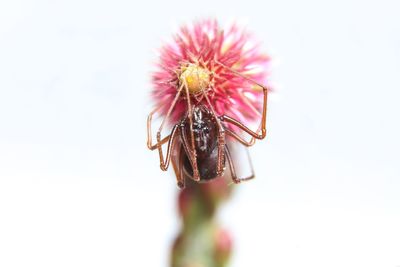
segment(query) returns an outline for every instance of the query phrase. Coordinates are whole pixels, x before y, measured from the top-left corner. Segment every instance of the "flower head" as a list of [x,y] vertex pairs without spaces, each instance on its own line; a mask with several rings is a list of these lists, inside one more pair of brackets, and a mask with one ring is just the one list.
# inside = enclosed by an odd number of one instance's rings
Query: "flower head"
[[189,95],[193,103],[202,102],[207,103],[207,99],[203,97],[205,93],[217,115],[227,115],[243,122],[249,122],[259,119],[263,93],[262,88],[254,83],[232,72],[233,70],[261,84],[266,84],[268,75],[267,68],[270,61],[269,57],[260,51],[259,44],[255,42],[252,35],[235,24],[226,29],[222,29],[216,21],[209,19],[200,21],[181,27],[180,31],[174,36],[174,40],[161,48],[157,69],[153,74],[153,88],[152,95],[157,107],[160,107],[161,114],[165,115],[172,104],[180,88],[185,86],[188,92],[182,94],[168,119],[170,123],[175,123],[184,116],[187,109],[187,100],[185,96]]

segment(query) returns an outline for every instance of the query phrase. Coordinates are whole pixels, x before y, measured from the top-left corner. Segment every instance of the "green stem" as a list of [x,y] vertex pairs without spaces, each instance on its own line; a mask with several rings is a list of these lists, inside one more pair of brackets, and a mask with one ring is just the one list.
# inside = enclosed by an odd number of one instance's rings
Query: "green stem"
[[179,210],[182,220],[182,228],[176,239],[172,250],[171,267],[223,267],[227,266],[231,252],[232,242],[229,234],[218,225],[215,214],[220,206],[231,194],[232,186],[228,186],[227,182],[222,178],[218,178],[213,181],[204,184],[200,184],[191,180],[187,182],[185,189],[181,190],[178,198]]

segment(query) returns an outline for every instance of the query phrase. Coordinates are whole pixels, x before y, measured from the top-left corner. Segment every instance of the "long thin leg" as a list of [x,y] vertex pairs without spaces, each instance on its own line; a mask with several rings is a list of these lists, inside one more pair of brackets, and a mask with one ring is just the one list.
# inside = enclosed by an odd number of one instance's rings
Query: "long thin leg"
[[[158,143],[157,143],[153,145],[152,142],[152,133],[151,128],[152,122],[152,118],[154,114],[155,113],[161,108],[159,107],[158,107],[152,111],[149,115],[147,121],[147,145],[150,150],[154,150],[157,149]],[[170,134],[162,139],[160,144],[162,145],[166,143],[169,140],[170,136]]]
[[[193,178],[195,181],[199,181],[200,177],[197,164],[197,153],[196,153],[194,136],[193,127],[193,120],[192,116],[193,116],[192,108],[189,91],[186,81],[185,79],[182,84],[185,88],[187,101],[188,111],[188,116],[190,128],[191,141],[190,145],[191,147],[190,151],[187,151],[189,158],[192,157],[191,161],[193,169]],[[186,136],[185,132],[182,132],[182,137],[186,139]]]
[[243,138],[233,131],[232,131],[227,128],[225,130],[227,134],[234,138],[242,144],[247,147],[253,146],[252,145],[256,142],[252,141],[256,139],[252,137],[250,141],[248,141]]
[[253,137],[257,139],[261,139],[265,138],[266,134],[266,124],[267,108],[268,92],[268,88],[265,86],[250,78],[231,68],[217,61],[216,62],[217,64],[230,71],[234,74],[242,78],[255,84],[263,89],[264,98],[263,101],[263,106],[261,122],[261,134],[259,134],[253,131],[244,125],[240,122],[228,116],[224,115],[219,118],[223,121],[226,121],[233,124],[249,134]]
[[235,119],[226,115],[224,115],[219,117],[221,121],[229,122],[238,127],[249,134],[253,137],[260,140],[265,138],[266,134],[266,130],[263,126],[262,130],[261,128],[262,132],[263,133],[259,134],[253,131],[243,124]]
[[190,162],[193,170],[193,180],[198,181],[200,180],[200,176],[197,164],[197,158],[196,156],[190,148],[190,145],[185,134],[186,130],[185,126],[182,124],[180,127],[182,142],[183,147]]
[[[161,142],[165,139],[161,140],[161,132],[167,120],[176,104],[178,100],[180,95],[183,88],[183,85],[181,85],[178,90],[177,94],[176,94],[174,99],[169,109],[160,126],[157,132],[156,139],[157,137],[157,142],[156,146],[160,149],[160,148],[163,143]],[[151,140],[151,131],[150,133],[150,138]],[[150,140],[150,145],[151,145],[151,141]],[[150,150],[151,148],[152,146],[150,146]]]
[[[227,128],[226,130],[229,135],[233,137],[241,143],[246,146],[249,147],[253,145],[254,145],[256,138],[252,136],[249,141],[246,140],[238,134],[233,131],[232,131]],[[250,109],[260,117],[262,116],[262,115],[249,100],[243,93],[240,93],[240,96],[243,101],[247,104]],[[262,125],[261,121],[256,132],[259,133],[261,129]]]
[[178,172],[179,170],[179,176],[178,185],[180,188],[184,188],[185,186],[185,176],[183,174],[183,161],[185,154],[183,153],[184,149],[182,146],[180,150],[179,161],[179,167]]
[[157,147],[159,152],[160,164],[160,168],[164,171],[166,171],[168,168],[171,158],[172,150],[174,143],[178,127],[178,125],[175,125],[172,130],[170,136],[171,136],[168,143],[166,155],[166,158],[164,159],[162,147],[160,142],[158,142]]
[[224,156],[225,136],[225,130],[221,124],[220,120],[216,114],[216,113],[207,95],[203,89],[202,91],[207,101],[213,115],[217,123],[218,133],[218,146],[217,167],[217,176],[221,176],[223,172],[224,164]]
[[251,166],[251,175],[247,177],[242,178],[238,178],[236,172],[232,158],[229,150],[227,146],[225,146],[226,153],[226,157],[229,165],[232,178],[233,182],[237,184],[243,182],[243,181],[247,181],[253,179],[255,176],[252,164],[250,162]]
[[[262,115],[249,100],[243,93],[242,91],[240,94],[241,99],[249,106],[252,111],[258,115],[258,117],[262,117]],[[254,145],[256,138],[252,137],[251,137],[250,141],[248,141],[249,144]],[[262,123],[261,121],[258,127],[256,132],[259,133],[262,127]]]
[[184,155],[182,146],[179,146],[176,151],[178,152],[177,156],[178,162],[177,162],[173,160],[171,161],[173,166],[174,171],[176,176],[177,182],[178,187],[182,189],[183,188],[185,187],[184,179],[182,170],[183,166],[183,157]]

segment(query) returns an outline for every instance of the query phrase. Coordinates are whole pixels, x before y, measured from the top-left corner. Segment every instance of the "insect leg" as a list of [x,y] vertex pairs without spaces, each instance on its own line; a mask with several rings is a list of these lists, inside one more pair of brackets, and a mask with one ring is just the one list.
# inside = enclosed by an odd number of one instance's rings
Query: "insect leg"
[[[240,94],[240,98],[244,101],[257,116],[262,118],[262,114],[258,111],[248,98],[241,92]],[[253,145],[255,142],[256,138],[252,136],[250,140],[250,141],[247,142],[248,144]],[[261,121],[256,132],[259,133],[262,127],[262,123]]]
[[170,162],[172,150],[172,148],[174,144],[175,139],[178,127],[178,125],[175,125],[172,130],[170,136],[170,137],[167,148],[166,157],[165,159],[164,159],[162,147],[160,142],[157,143],[157,147],[159,152],[160,164],[160,168],[164,171],[166,171],[168,168]]
[[193,152],[190,148],[190,147],[189,143],[185,134],[185,126],[182,124],[180,127],[182,142],[183,147],[190,162],[193,170],[193,180],[198,181],[200,181],[200,176],[197,164],[197,158],[195,152],[193,154]]
[[183,150],[182,146],[179,146],[176,151],[178,153],[176,157],[178,159],[178,163],[174,160],[171,161],[173,166],[174,171],[176,176],[177,182],[178,187],[182,189],[183,188],[185,187],[184,183],[184,179],[182,171],[183,158],[184,154],[182,151]]
[[[193,129],[193,120],[192,115],[193,117],[192,107],[190,98],[189,89],[187,85],[186,80],[181,84],[185,87],[187,101],[188,111],[188,116],[190,128],[191,143],[190,144],[191,148],[189,154],[187,150],[187,154],[191,156],[188,158],[192,157],[191,161],[193,169],[193,178],[195,181],[199,181],[200,177],[197,165],[197,156],[195,146],[194,134]],[[186,136],[184,131],[182,131],[181,136],[186,140]]]
[[233,131],[232,131],[227,128],[225,130],[227,134],[234,138],[242,144],[247,147],[253,146],[255,142],[255,138],[252,137],[250,141],[248,141],[243,138],[239,135]]
[[[266,132],[265,125],[263,125],[261,130],[262,130],[261,134],[259,134],[253,131],[246,126],[242,123],[233,118],[226,115],[223,115],[219,117],[221,121],[227,122],[232,124],[238,127],[249,134],[253,137],[260,140],[265,138],[266,134]],[[252,141],[248,142],[251,143],[252,143]]]
[[[157,142],[156,147],[160,150],[162,144],[166,142],[166,141],[161,140],[161,132],[167,120],[176,104],[178,100],[180,95],[183,88],[183,85],[181,85],[178,90],[177,94],[176,94],[174,99],[169,109],[160,126],[157,132],[156,139],[157,137]],[[150,141],[149,141],[148,142],[148,146],[151,150],[153,146],[151,144],[151,128],[149,132],[149,122],[148,125],[148,135],[149,135],[150,135]],[[151,122],[152,115],[154,114],[150,113],[149,117]],[[151,124],[150,122],[150,128],[151,126]],[[148,137],[148,141],[149,139],[149,137],[149,136]]]
[[179,176],[177,176],[179,189],[180,187],[182,190],[185,186],[185,176],[183,174],[183,161],[185,153],[184,155],[183,151],[184,151],[183,147],[180,147],[179,156],[179,166],[178,168]]
[[[161,108],[159,107],[158,107],[152,111],[151,112],[148,117],[147,120],[147,145],[150,150],[154,150],[158,148],[157,147],[158,143],[157,143],[153,145],[152,142],[152,133],[151,129],[152,119],[153,115]],[[162,139],[160,144],[162,145],[166,143],[169,140],[170,136],[170,134]]]
[[[248,176],[243,178],[238,178],[236,172],[234,164],[229,150],[228,146],[225,146],[226,156],[230,169],[231,174],[233,182],[237,184],[243,182],[243,181],[247,181],[252,179],[255,177],[254,170],[252,164],[249,165],[251,165],[251,175]],[[249,162],[251,163],[251,161]],[[250,158],[249,159],[250,161]]]
[[217,169],[217,176],[221,176],[223,174],[224,166],[224,156],[225,136],[225,130],[220,121],[207,95],[203,89],[202,91],[207,101],[213,115],[217,123],[218,131],[218,148]]
[[261,139],[265,138],[266,134],[266,124],[267,108],[268,92],[268,88],[265,86],[252,79],[229,67],[217,61],[216,62],[217,64],[228,70],[237,76],[241,77],[246,80],[253,83],[262,88],[264,97],[263,102],[262,114],[261,123],[261,134],[259,134],[251,130],[240,122],[228,116],[224,115],[219,118],[223,121],[226,121],[233,124],[249,134],[253,137],[257,139]]

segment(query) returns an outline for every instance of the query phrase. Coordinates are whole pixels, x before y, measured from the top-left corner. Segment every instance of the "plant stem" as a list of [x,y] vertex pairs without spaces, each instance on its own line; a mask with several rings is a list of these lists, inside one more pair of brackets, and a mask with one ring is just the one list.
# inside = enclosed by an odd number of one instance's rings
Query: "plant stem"
[[216,214],[220,206],[231,194],[232,186],[229,186],[224,178],[218,178],[208,183],[200,184],[189,179],[188,180],[185,188],[179,192],[178,201],[179,211],[182,221],[182,228],[175,241],[172,250],[171,263],[170,267],[224,267],[228,264],[232,248],[232,241],[229,233],[219,226],[216,218]]

